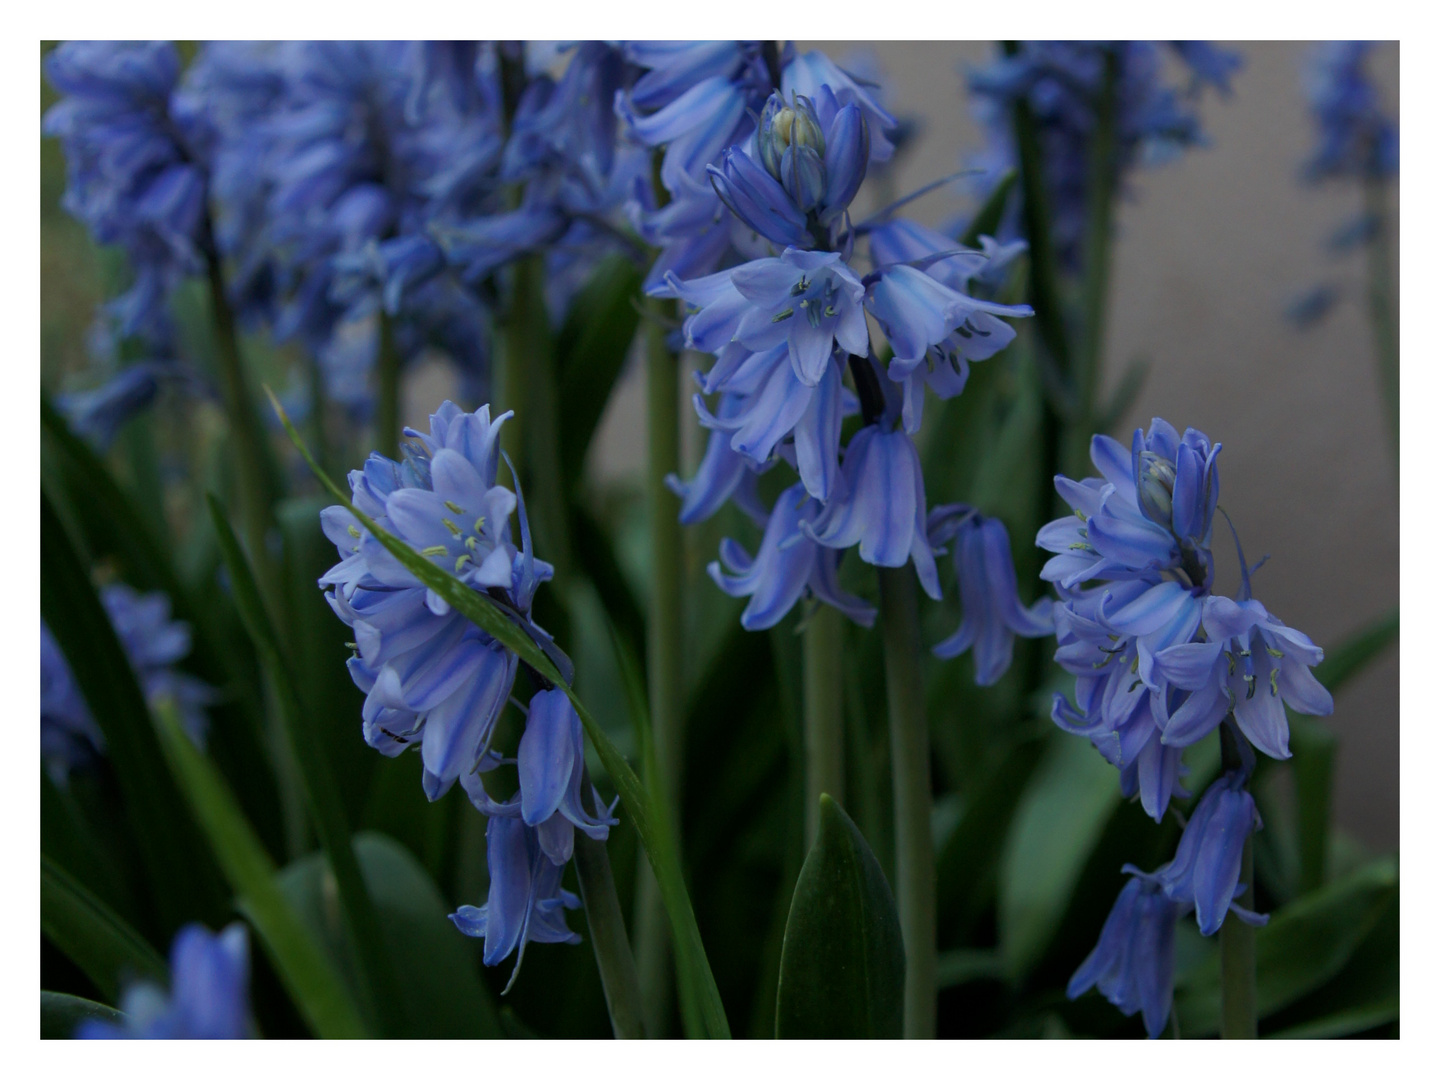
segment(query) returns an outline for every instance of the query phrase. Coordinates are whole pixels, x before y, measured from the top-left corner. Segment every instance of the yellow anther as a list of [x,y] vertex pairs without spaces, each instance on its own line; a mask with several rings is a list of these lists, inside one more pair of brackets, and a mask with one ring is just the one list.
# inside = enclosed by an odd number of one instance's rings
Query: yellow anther
[[454,522],[447,518],[442,518],[442,524],[450,531],[452,535],[458,538],[462,535],[462,531]]
[[452,501],[448,500],[445,500],[444,505],[452,512],[458,515],[464,513],[464,509]]
[[422,549],[420,553],[427,557],[442,556],[447,554],[447,548],[442,545],[434,545]]

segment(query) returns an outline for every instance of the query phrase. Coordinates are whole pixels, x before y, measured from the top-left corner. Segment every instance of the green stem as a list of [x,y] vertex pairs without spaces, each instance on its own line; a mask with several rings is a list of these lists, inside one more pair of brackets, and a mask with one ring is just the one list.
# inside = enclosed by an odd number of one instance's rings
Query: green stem
[[374,439],[377,451],[388,456],[397,456],[401,435],[401,358],[394,339],[393,322],[389,316],[382,312],[379,325],[378,378]]
[[532,481],[526,489],[528,509],[534,530],[536,546],[555,567],[555,582],[566,582],[571,564],[570,540],[564,499],[575,478],[561,476],[559,429],[558,375],[543,291],[543,263],[540,255],[531,255],[516,264],[515,289],[510,316],[519,348],[516,353],[524,360],[525,426],[525,477]]
[[1372,179],[1365,183],[1366,208],[1375,222],[1375,233],[1368,246],[1369,276],[1368,300],[1376,347],[1376,357],[1387,420],[1389,425],[1390,447],[1398,468],[1399,456],[1400,405],[1399,345],[1394,306],[1394,288],[1391,272],[1392,255],[1386,186],[1384,180]]
[[897,898],[906,955],[904,1026],[905,1038],[934,1038],[936,1019],[936,871],[931,826],[932,801],[928,736],[920,658],[921,645],[916,581],[911,567],[879,568],[881,616],[890,729],[894,797]]
[[[1253,1039],[1258,1037],[1258,1029],[1254,929],[1232,915],[1225,919],[1220,931],[1221,967],[1221,1037],[1227,1039]],[[1240,881],[1246,890],[1235,902],[1237,906],[1253,907],[1253,838],[1247,838],[1244,849]]]
[[1290,727],[1296,800],[1301,892],[1308,893],[1323,885],[1327,876],[1329,838],[1334,767],[1337,739],[1317,719],[1292,716]]
[[840,612],[821,602],[811,614],[804,635],[804,715],[806,772],[805,834],[807,850],[818,836],[820,795],[827,794],[844,805],[844,730],[842,657],[844,645],[844,626]]
[[1108,293],[1115,187],[1116,127],[1116,100],[1119,77],[1119,58],[1114,49],[1105,50],[1105,71],[1095,111],[1097,120],[1090,144],[1087,183],[1087,205],[1082,286],[1082,338],[1074,359],[1075,408],[1064,463],[1068,475],[1084,475],[1088,468],[1088,453],[1095,420]]
[[274,598],[275,573],[265,540],[273,525],[273,504],[275,496],[264,435],[245,374],[234,316],[227,299],[219,257],[212,252],[207,259],[207,266],[218,371],[234,447],[232,458],[236,472],[240,511],[246,541],[268,600]]
[[645,1038],[642,1001],[638,977],[631,952],[605,843],[576,831],[574,858],[593,951],[597,962],[615,1037],[620,1040]]
[[[651,552],[651,573],[647,635],[647,676],[656,770],[648,779],[658,814],[664,814],[676,839],[680,837],[678,791],[683,759],[682,704],[683,651],[682,566],[682,536],[675,496],[665,485],[665,477],[679,468],[679,363],[668,347],[664,323],[668,302],[646,301],[657,318],[646,320],[647,427],[649,439],[646,484]],[[670,989],[668,926],[658,892],[642,872],[637,923],[638,955],[651,1035],[663,1036]]]
[[[526,387],[528,342],[523,314],[512,309],[501,322],[501,363],[494,368],[491,409],[493,416],[508,410],[514,412],[501,429],[501,444],[518,470],[523,467],[524,421],[527,414]],[[514,291],[517,296],[522,293],[522,263],[514,267]]]

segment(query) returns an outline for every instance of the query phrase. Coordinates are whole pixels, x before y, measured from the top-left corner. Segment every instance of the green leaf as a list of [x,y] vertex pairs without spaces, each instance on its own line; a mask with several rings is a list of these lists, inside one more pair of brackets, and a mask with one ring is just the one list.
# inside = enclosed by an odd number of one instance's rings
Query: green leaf
[[1001,946],[1009,973],[1016,979],[1023,975],[1042,957],[1070,903],[1071,896],[1093,849],[1121,798],[1114,769],[1084,740],[1057,732],[1026,789],[1009,831],[1000,869],[998,916]]
[[1398,641],[1400,633],[1400,611],[1396,607],[1331,650],[1324,661],[1315,669],[1316,678],[1334,694],[1371,661],[1383,653],[1394,642]]
[[666,815],[653,813],[645,786],[574,691],[532,639],[487,596],[472,589],[381,528],[350,502],[347,494],[321,471],[272,393],[271,401],[291,438],[315,474],[330,491],[415,578],[567,694],[609,776],[613,780],[651,862],[671,922],[677,971],[687,993],[694,993],[708,1036],[729,1038],[729,1027],[684,883],[676,842]]
[[71,1039],[80,1023],[89,1020],[97,1020],[113,1024],[123,1024],[125,1015],[103,1004],[69,994],[41,990],[40,995],[40,1038],[45,1039]]
[[573,301],[554,344],[559,378],[559,427],[561,475],[572,488],[579,484],[589,446],[629,352],[640,317],[635,304],[642,276],[630,258],[616,254],[603,261]]
[[223,778],[182,732],[173,707],[161,707],[160,726],[165,757],[207,836],[238,898],[238,904],[255,929],[283,984],[315,1035],[324,1038],[365,1038],[365,1025],[340,976],[279,888],[274,865],[243,815]]
[[126,978],[139,977],[167,985],[170,977],[166,963],[144,938],[110,908],[50,859],[41,855],[41,931],[82,970],[103,996],[112,1002],[118,1002],[120,989]]
[[937,987],[944,989],[983,979],[1002,981],[1006,978],[1004,959],[996,950],[984,949],[958,949],[940,953],[937,959]]
[[41,614],[66,657],[77,684],[104,738],[120,787],[126,816],[150,882],[152,898],[166,939],[186,920],[217,914],[224,904],[223,888],[214,863],[184,809],[183,800],[167,772],[146,701],[122,647],[69,537],[64,533],[47,494],[41,490]]
[[818,835],[800,871],[785,929],[777,994],[776,1033],[779,1038],[835,1039],[842,1038],[900,1038],[903,1030],[905,955],[894,898],[884,874],[862,835],[842,808],[827,795],[822,795]]
[[[41,791],[40,812],[41,852],[76,877],[79,882],[112,907],[132,917],[136,909],[132,889],[123,868],[125,860],[118,850],[124,841],[122,836],[98,833],[76,797],[78,784],[75,779],[63,789],[53,782],[43,766],[40,770]],[[113,822],[99,822],[102,828],[112,828]]]
[[[1348,876],[1304,896],[1274,913],[1269,923],[1255,931],[1258,1015],[1262,1020],[1329,982],[1341,971],[1399,892],[1399,871],[1397,857],[1387,856],[1364,866]],[[1202,1037],[1219,1031],[1220,966],[1218,950],[1178,981],[1175,1006],[1185,1037]]]
[[185,666],[225,694],[223,700],[212,706],[208,750],[228,777],[243,778],[242,805],[274,851],[279,849],[282,833],[276,782],[264,745],[259,701],[253,690],[254,670],[243,641],[232,641],[227,609],[197,599],[179,576],[166,548],[152,526],[89,445],[74,435],[47,401],[41,400],[42,460],[52,502],[60,496],[73,513],[60,515],[68,528],[73,524],[72,540],[96,558],[111,557],[119,564],[124,579],[138,589],[162,591],[170,598],[173,618],[191,625],[193,648]]
[[[385,1005],[395,1013],[392,1024],[396,1038],[503,1038],[494,1003],[475,970],[475,944],[457,932],[446,917],[448,908],[437,886],[409,850],[386,835],[362,832],[354,838],[354,853],[380,917],[380,941],[399,962],[394,995]],[[336,968],[348,975],[356,971],[355,955],[345,933],[333,879],[319,853],[302,857],[285,868],[279,876],[280,888],[317,940],[321,941]]]
[[974,248],[978,247],[980,235],[994,235],[1002,219],[1009,196],[1015,185],[1018,175],[1017,171],[1012,168],[1001,177],[984,203],[975,214],[959,242],[962,246]]
[[344,922],[359,960],[357,994],[384,1031],[386,1013],[375,1011],[381,1003],[393,999],[393,973],[379,933],[379,922],[356,857],[335,778],[322,746],[309,728],[295,678],[285,658],[285,650],[268,617],[255,577],[218,500],[212,494],[206,497],[237,608],[258,653],[277,702],[290,749],[298,765],[306,801],[324,852],[334,871]]

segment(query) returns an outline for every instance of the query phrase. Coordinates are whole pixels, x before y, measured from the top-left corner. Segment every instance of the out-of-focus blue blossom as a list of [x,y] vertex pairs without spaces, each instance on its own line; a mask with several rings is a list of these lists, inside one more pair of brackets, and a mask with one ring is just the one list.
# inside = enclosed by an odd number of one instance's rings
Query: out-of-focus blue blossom
[[74,679],[70,667],[43,618],[40,624],[40,722],[42,759],[53,781],[63,785],[72,768],[79,767],[104,751],[104,739],[87,706]]
[[983,686],[993,685],[1010,666],[1016,634],[1029,638],[1046,637],[1055,633],[1050,599],[1042,598],[1027,608],[1020,603],[1008,533],[1001,520],[985,517],[967,506],[936,507],[928,519],[929,540],[934,547],[953,541],[955,565],[960,594],[962,621],[956,633],[933,647],[935,656],[949,660],[973,648],[976,684]]
[[108,448],[125,422],[152,404],[165,384],[172,384],[194,392],[203,392],[203,385],[191,368],[176,361],[140,361],[127,365],[105,383],[94,389],[57,395],[55,406],[65,417],[74,431],[102,449]]
[[1365,65],[1374,43],[1365,41],[1324,42],[1314,48],[1306,70],[1306,92],[1317,130],[1318,145],[1305,167],[1305,175],[1313,181],[1337,176],[1373,180],[1396,177],[1399,167],[1399,124],[1385,112],[1376,86]]
[[561,887],[562,867],[551,860],[541,848],[537,829],[526,825],[518,816],[490,816],[486,831],[487,861],[490,883],[488,900],[483,906],[463,905],[448,917],[463,934],[484,939],[483,962],[494,967],[518,949],[517,961],[506,992],[518,975],[526,946],[531,942],[576,944],[582,939],[565,924],[564,911],[580,908],[580,898]]
[[1264,925],[1268,918],[1233,904],[1243,888],[1239,885],[1244,846],[1251,833],[1262,826],[1253,798],[1245,787],[1249,776],[1241,771],[1231,771],[1209,787],[1191,814],[1173,860],[1154,874],[1171,900],[1193,906],[1201,933],[1208,936],[1218,931],[1228,911],[1252,925]]
[[171,43],[71,41],[61,44],[44,59],[47,80],[63,97],[44,116],[43,131],[60,139],[66,156],[67,188],[61,205],[87,226],[97,243],[121,246],[128,257],[135,280],[129,291],[110,305],[124,336],[140,335],[152,344],[168,343],[172,330],[165,304],[173,288],[184,276],[202,271],[210,244],[206,214],[206,175],[170,106],[180,73],[179,57]]
[[917,451],[908,434],[892,420],[884,419],[861,429],[847,445],[842,466],[842,491],[825,503],[824,509],[813,522],[801,520],[800,529],[804,534],[825,547],[842,549],[857,545],[860,559],[877,566],[898,567],[913,561],[921,586],[933,600],[941,597],[933,550],[927,535],[924,481]]
[[1285,312],[1286,318],[1298,329],[1306,329],[1319,323],[1328,315],[1340,299],[1340,292],[1334,285],[1324,284],[1313,287],[1293,298],[1287,306]]
[[[216,691],[203,681],[175,668],[191,650],[190,629],[186,623],[170,620],[170,599],[160,592],[142,594],[120,582],[100,589],[100,599],[145,698],[152,707],[164,699],[174,703],[185,731],[197,745],[203,747],[208,724],[205,708],[217,700]],[[68,663],[42,619],[41,626],[41,749],[48,769],[57,783],[63,783],[72,768],[83,765],[104,751],[104,740],[75,682]]]
[[[356,655],[347,664],[353,680],[367,696],[363,714],[365,741],[389,757],[419,743],[427,797],[437,799],[486,755],[497,719],[509,698],[517,670],[517,658],[419,582],[343,507],[330,507],[320,515],[326,534],[336,545],[342,560],[319,580],[336,614],[354,630]],[[406,428],[402,462],[372,454],[364,468],[349,475],[356,507],[467,585],[498,598],[528,633],[549,640],[528,618],[536,587],[553,572],[528,549],[528,523],[521,512],[524,551],[512,544],[509,519],[517,507],[516,495],[497,483],[499,429],[510,413],[491,421],[488,405],[470,414],[447,401],[431,417],[429,435]]]
[[1078,266],[1084,227],[1091,165],[1089,148],[1109,56],[1116,64],[1116,153],[1111,172],[1123,192],[1126,174],[1137,165],[1168,159],[1188,147],[1204,144],[1204,138],[1194,104],[1207,84],[1227,94],[1230,75],[1242,65],[1239,57],[1202,42],[1171,42],[1171,50],[1193,75],[1190,86],[1181,89],[1164,82],[1164,49],[1157,42],[1023,42],[1017,55],[1002,57],[969,73],[968,80],[976,111],[990,138],[989,150],[973,163],[987,170],[977,183],[987,192],[1004,171],[1014,166],[1013,105],[1019,99],[1028,103],[1040,143],[1053,233],[1060,258],[1068,267]]
[[821,546],[803,532],[801,522],[813,523],[821,505],[809,497],[802,484],[796,484],[779,495],[767,522],[758,555],[752,558],[742,546],[727,537],[721,542],[719,562],[711,562],[706,569],[714,581],[727,595],[751,597],[741,616],[741,625],[748,630],[765,630],[777,624],[807,591],[814,598],[829,604],[867,629],[875,619],[874,607],[840,589],[838,578],[839,552]]
[[1175,926],[1186,907],[1169,899],[1158,879],[1127,866],[1125,871],[1134,875],[1121,891],[1103,927],[1097,945],[1073,975],[1066,989],[1071,1001],[1094,986],[1127,1017],[1141,1012],[1148,1037],[1157,1038],[1165,1028],[1173,1002]]
[[247,930],[238,921],[216,935],[196,922],[181,928],[172,945],[170,991],[145,981],[127,988],[119,1004],[125,1020],[119,1024],[87,1019],[75,1030],[76,1039],[243,1039],[253,1035],[248,998],[249,963]]

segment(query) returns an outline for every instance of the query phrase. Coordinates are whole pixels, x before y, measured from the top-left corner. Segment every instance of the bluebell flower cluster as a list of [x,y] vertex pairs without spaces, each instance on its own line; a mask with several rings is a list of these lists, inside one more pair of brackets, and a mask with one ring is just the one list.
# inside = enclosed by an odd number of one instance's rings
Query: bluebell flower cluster
[[[174,704],[184,730],[196,744],[203,747],[208,727],[206,708],[218,700],[216,689],[194,676],[177,669],[176,665],[190,653],[191,639],[189,625],[170,618],[170,599],[161,592],[142,594],[119,582],[104,587],[99,594],[107,616],[148,702],[153,706],[163,700]],[[41,652],[41,754],[54,782],[64,784],[73,769],[84,766],[105,752],[104,738],[76,684],[69,663],[42,618],[40,630]]]
[[1371,180],[1395,177],[1399,170],[1399,125],[1385,110],[1377,87],[1366,68],[1374,42],[1363,41],[1333,41],[1315,46],[1306,71],[1306,93],[1317,130],[1317,145],[1305,168],[1305,175],[1312,180],[1341,177]]
[[[851,76],[822,53],[744,43],[704,44],[630,48],[633,58],[653,66],[616,105],[638,139],[665,152],[658,171],[672,201],[635,212],[643,236],[661,248],[647,291],[684,303],[683,345],[715,356],[711,369],[699,375],[695,409],[711,435],[698,473],[688,481],[670,478],[687,525],[705,519],[731,499],[765,530],[757,556],[727,538],[709,573],[726,593],[749,598],[741,623],[752,630],[773,626],[803,597],[830,604],[864,627],[874,622],[874,608],[838,587],[838,560],[849,547],[875,566],[913,565],[923,590],[937,600],[941,592],[915,435],[921,426],[927,389],[943,400],[963,391],[971,362],[988,359],[1016,336],[1006,319],[1030,315],[1028,306],[1000,304],[976,294],[982,274],[1000,272],[1024,245],[1003,246],[987,236],[978,252],[888,211],[857,225],[849,209],[871,166],[890,160],[897,120],[882,105],[876,86]],[[799,476],[768,511],[757,496],[756,477],[782,461]],[[891,356],[883,367],[871,350],[871,319],[889,340]],[[987,649],[983,675],[997,678],[1009,653]],[[859,410],[865,423],[842,448],[842,422]],[[855,257],[858,238],[866,238],[869,269]],[[1014,571],[1004,548],[1013,597]]]
[[[575,828],[603,841],[616,819],[591,789],[592,810],[586,810],[581,721],[563,690],[544,685],[531,697],[516,758],[504,759],[492,746],[501,714],[512,699],[519,658],[416,579],[345,507],[323,510],[321,523],[341,560],[319,580],[336,615],[355,632],[350,677],[366,695],[361,726],[366,743],[391,758],[411,748],[421,753],[424,792],[433,802],[459,781],[474,806],[488,817],[490,896],[483,908],[463,907],[451,918],[464,933],[485,938],[484,961],[493,966],[530,941],[578,941],[564,929],[562,909],[579,903],[560,887],[561,871],[572,855]],[[569,663],[530,616],[536,589],[554,573],[531,549],[528,519],[519,493],[499,484],[499,433],[510,412],[491,420],[488,404],[472,414],[447,401],[431,416],[428,434],[407,428],[400,462],[375,454],[349,477],[355,508],[468,586],[484,594],[546,651],[568,679]],[[520,788],[509,800],[494,800],[484,785],[484,776],[507,763],[516,766]],[[521,545],[513,543],[510,519],[518,511]]]
[[[1052,553],[1040,575],[1055,586],[1056,661],[1077,679],[1074,704],[1057,693],[1051,717],[1062,730],[1086,737],[1119,772],[1122,793],[1137,798],[1157,822],[1175,799],[1187,797],[1181,785],[1183,751],[1223,725],[1244,759],[1255,749],[1273,758],[1289,757],[1286,707],[1316,716],[1332,712],[1333,700],[1311,671],[1324,654],[1306,635],[1284,624],[1251,595],[1252,573],[1235,538],[1242,584],[1236,600],[1214,594],[1213,532],[1219,496],[1218,444],[1194,428],[1181,432],[1157,418],[1147,431],[1136,430],[1129,451],[1105,435],[1092,439],[1091,458],[1101,475],[1078,481],[1056,476],[1056,490],[1075,513],[1042,527],[1036,544]],[[1196,804],[1174,862],[1127,885],[1093,955],[1071,983],[1072,995],[1096,984],[1128,1015],[1143,1005],[1152,1037],[1168,1012],[1169,980],[1152,981],[1155,970],[1170,970],[1150,924],[1163,899],[1195,913],[1203,934],[1217,931],[1234,899],[1244,841],[1260,823],[1246,785],[1251,767],[1245,763],[1214,784]]]
[[196,922],[179,930],[170,950],[170,992],[150,982],[141,982],[126,988],[118,1008],[124,1016],[122,1024],[88,1019],[75,1030],[76,1039],[247,1039],[254,1033],[249,1004],[249,948],[246,927],[237,921],[216,935]]
[[188,140],[187,127],[171,105],[180,79],[180,58],[171,42],[63,42],[44,59],[46,80],[64,97],[45,114],[43,131],[60,139],[66,159],[67,188],[61,205],[87,226],[97,243],[121,246],[129,259],[135,280],[128,291],[108,306],[123,336],[140,336],[152,344],[168,343],[172,330],[165,304],[172,289],[186,275],[202,272],[209,241],[206,214],[206,177]]
[[[1108,64],[1114,64],[1116,154],[1111,170],[1121,192],[1126,174],[1139,165],[1165,160],[1205,141],[1195,104],[1205,86],[1228,95],[1231,77],[1242,65],[1240,56],[1201,41],[1170,42],[1168,50],[1156,42],[1042,42],[1021,42],[1018,52],[971,71],[967,78],[976,113],[990,140],[985,152],[970,163],[983,171],[976,184],[985,192],[1018,160],[1014,145],[1013,110],[1016,101],[1027,102],[1040,143],[1052,230],[1060,259],[1069,267],[1078,267],[1085,222],[1090,174],[1090,147]],[[1167,50],[1191,75],[1187,86],[1166,83],[1165,60]]]

